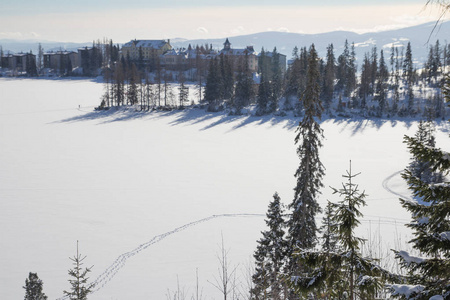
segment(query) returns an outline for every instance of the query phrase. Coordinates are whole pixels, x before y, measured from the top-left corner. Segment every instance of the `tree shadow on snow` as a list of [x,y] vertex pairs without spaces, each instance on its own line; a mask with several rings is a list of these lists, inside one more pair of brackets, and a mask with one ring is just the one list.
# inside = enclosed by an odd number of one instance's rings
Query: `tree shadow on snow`
[[168,111],[159,110],[147,111],[141,111],[137,110],[133,107],[122,107],[118,108],[114,107],[107,110],[92,111],[76,116],[58,121],[57,123],[70,123],[88,121],[98,121],[98,124],[104,124],[118,122],[122,122],[139,119],[149,120],[152,119],[162,119],[170,117],[173,120],[168,123],[173,126],[186,125],[194,125],[205,124],[200,130],[207,130],[225,124],[233,124],[231,131],[252,125],[262,125],[266,124],[275,125],[283,124],[283,127],[290,130],[297,126],[299,119],[291,117],[268,116],[234,115],[230,115],[224,111],[220,112],[208,112],[203,109],[195,108],[187,108],[180,110],[176,109]]
[[[203,125],[200,130],[207,130],[219,126],[227,124],[233,125],[229,131],[236,130],[249,126],[259,126],[263,125],[280,126],[288,130],[294,130],[303,117],[294,117],[291,111],[285,116],[266,115],[262,116],[246,115],[231,115],[224,111],[216,112],[209,112],[202,108],[190,107],[164,111],[165,110],[140,111],[133,107],[114,107],[107,110],[91,111],[66,119],[56,122],[59,123],[68,123],[88,121],[98,121],[98,124],[105,124],[119,122],[123,122],[140,119],[144,120],[161,119],[171,119],[168,124],[172,126],[189,125]],[[389,119],[383,118],[343,117],[339,117],[324,115],[320,123],[322,124],[331,123],[339,127],[341,132],[351,132],[353,136],[358,133],[363,133],[368,129],[374,129],[378,130],[384,126],[395,127],[399,125],[408,129],[415,125],[420,119],[418,118],[403,118]],[[450,132],[450,127],[447,121],[436,120],[436,124],[440,131],[446,132]],[[79,109],[80,113],[85,111]]]

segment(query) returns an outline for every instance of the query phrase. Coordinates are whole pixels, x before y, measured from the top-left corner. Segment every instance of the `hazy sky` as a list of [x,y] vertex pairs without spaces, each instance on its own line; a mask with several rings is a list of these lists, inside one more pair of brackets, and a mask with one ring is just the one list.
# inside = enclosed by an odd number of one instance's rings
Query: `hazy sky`
[[125,42],[135,38],[139,39],[182,38],[194,39],[201,38],[219,38],[271,30],[301,33],[317,33],[338,30],[347,30],[361,32],[376,31],[404,27],[419,24],[437,19],[440,11],[436,8],[425,8],[425,0],[317,0],[313,1],[299,0],[231,0],[217,1],[195,0],[61,0],[0,0],[0,38],[51,40],[52,41],[85,42],[104,37],[111,38],[116,42]]

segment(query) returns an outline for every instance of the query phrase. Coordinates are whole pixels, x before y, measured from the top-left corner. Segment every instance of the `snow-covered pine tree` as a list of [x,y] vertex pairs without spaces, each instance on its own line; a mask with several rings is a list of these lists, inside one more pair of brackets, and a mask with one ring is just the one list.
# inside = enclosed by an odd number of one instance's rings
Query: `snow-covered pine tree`
[[[323,185],[322,180],[325,172],[324,167],[319,158],[319,150],[322,145],[323,132],[317,120],[321,118],[323,110],[320,99],[320,82],[318,66],[318,56],[313,43],[310,48],[308,56],[307,82],[306,89],[302,98],[305,114],[297,129],[297,135],[294,142],[298,144],[297,153],[300,160],[300,164],[295,174],[297,181],[294,198],[289,207],[292,211],[288,224],[288,239],[291,252],[297,249],[310,249],[315,246],[317,239],[317,228],[315,220],[315,215],[321,211],[316,199],[320,193],[320,189]],[[289,268],[292,275],[297,275],[301,269],[294,260],[291,260]]]
[[356,184],[351,180],[360,174],[353,174],[351,168],[343,177],[349,180],[339,189],[333,188],[334,192],[345,198],[336,204],[332,204],[333,212],[331,219],[333,226],[331,226],[332,232],[337,235],[339,242],[338,248],[334,252],[324,248],[320,251],[310,250],[299,250],[293,254],[298,263],[307,265],[310,271],[293,278],[292,285],[297,294],[304,295],[312,292],[321,293],[328,299],[375,299],[377,294],[382,288],[382,282],[386,277],[392,279],[388,272],[380,268],[374,260],[361,256],[360,245],[364,240],[355,235],[355,229],[361,223],[358,219],[362,217],[360,207],[366,205],[364,192],[360,193]]
[[[441,173],[432,171],[428,162],[419,159],[413,156],[411,162],[408,167],[408,169],[411,173],[414,176],[426,183],[440,183],[443,181],[443,177]],[[434,134],[435,130],[434,122],[429,118],[425,121],[421,120],[418,125],[418,129],[415,135],[415,139],[420,143],[428,147],[435,147],[435,138]]]
[[276,192],[273,196],[273,200],[269,205],[265,220],[268,230],[262,232],[263,237],[258,241],[258,245],[254,255],[256,265],[255,268],[255,273],[252,277],[254,287],[250,293],[255,300],[272,299],[284,299],[285,284],[282,275],[283,268],[285,263],[287,251],[287,243],[284,237],[285,233],[285,223],[283,218],[284,210],[279,196]]
[[71,285],[71,291],[64,291],[65,296],[68,296],[70,300],[87,300],[87,296],[91,293],[93,288],[94,288],[95,284],[91,283],[87,283],[88,279],[87,274],[91,271],[92,267],[83,269],[82,266],[86,256],[82,257],[78,250],[78,240],[77,243],[77,252],[75,257],[69,259],[73,262],[73,268],[68,271],[70,277],[69,282]]
[[[443,183],[428,183],[417,177],[407,168],[402,175],[407,182],[417,202],[400,199],[402,206],[412,214],[412,222],[406,225],[413,230],[414,238],[410,241],[415,249],[419,251],[422,257],[415,257],[404,251],[394,251],[402,267],[408,271],[407,281],[409,285],[392,285],[393,296],[403,299],[415,299],[419,300],[426,299],[450,299],[450,183],[447,177]],[[415,159],[428,163],[429,168],[434,172],[441,172],[444,176],[448,176],[450,169],[450,153],[424,144],[415,137],[405,136],[404,140]],[[410,292],[406,295],[404,291]]]
[[24,299],[25,300],[47,300],[47,296],[43,292],[43,284],[42,280],[38,277],[37,273],[34,273],[30,272],[28,277],[25,281],[25,285],[23,288],[25,289],[26,293]]

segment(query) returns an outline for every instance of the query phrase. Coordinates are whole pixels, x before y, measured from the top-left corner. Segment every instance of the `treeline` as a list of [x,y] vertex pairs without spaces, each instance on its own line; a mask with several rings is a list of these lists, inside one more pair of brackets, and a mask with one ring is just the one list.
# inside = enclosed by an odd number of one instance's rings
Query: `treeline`
[[[386,54],[383,49],[379,51],[375,46],[365,54],[361,63],[358,67],[354,44],[350,45],[346,40],[342,54],[336,58],[333,44],[328,45],[325,58],[318,58],[319,70],[317,78],[321,92],[320,98],[327,113],[342,113],[348,110],[356,111],[363,116],[414,116],[423,112],[425,103],[427,109],[432,109],[436,118],[443,117],[444,113],[442,94],[428,95],[427,89],[440,87],[443,75],[450,65],[450,45],[441,46],[439,41],[430,47],[428,59],[423,68],[419,69],[415,66],[410,42],[406,45],[406,49],[392,46],[390,53]],[[278,110],[294,110],[297,116],[302,114],[302,103],[298,101],[306,90],[306,73],[309,58],[307,48],[293,49],[292,59],[285,74],[281,74],[277,68],[276,49],[272,52],[262,50],[259,60],[258,79],[243,85],[242,78],[249,79],[251,75],[246,71],[246,63],[243,59],[242,72],[231,74],[227,71],[227,59],[218,57],[216,62],[211,62],[206,83],[206,91],[212,90],[204,98],[215,107],[228,107],[234,112],[239,112],[243,105],[253,104],[257,106],[256,114],[272,113]],[[266,60],[269,53],[271,60]],[[234,86],[228,83],[235,82]]]
[[[272,51],[261,50],[258,60],[258,73],[252,73],[249,63],[249,57],[246,53],[238,59],[225,55],[212,55],[207,60],[198,58],[180,70],[167,70],[157,58],[152,64],[131,60],[124,57],[116,61],[117,56],[108,60],[103,69],[107,91],[103,97],[101,108],[116,106],[137,104],[146,109],[159,107],[172,108],[185,105],[187,94],[174,93],[170,83],[177,82],[184,86],[179,91],[186,89],[185,85],[186,79],[195,84],[195,100],[191,96],[191,101],[205,105],[208,111],[228,110],[232,114],[241,114],[243,107],[256,106],[255,115],[261,115],[273,113],[282,115],[289,111],[293,111],[295,115],[303,115],[303,105],[300,100],[306,89],[306,73],[309,57],[307,48],[294,48],[287,72],[279,64],[279,54],[276,48]],[[330,44],[326,50],[326,56],[318,59],[319,71],[316,79],[321,90],[320,98],[326,114],[346,116],[352,114],[368,117],[414,116],[432,112],[435,118],[445,117],[445,109],[442,95],[437,88],[441,86],[443,75],[450,67],[450,44],[442,46],[438,40],[434,45],[430,45],[428,59],[422,68],[416,67],[410,42],[404,47],[392,46],[389,51],[379,50],[374,46],[366,53],[359,63],[355,51],[355,45],[345,41],[342,53],[336,57],[334,45]],[[196,46],[198,54],[207,53],[212,49]],[[107,53],[111,51],[106,48],[102,52]]]
[[[123,57],[112,66],[104,69],[104,86],[105,90],[101,100],[101,105],[96,109],[106,109],[110,107],[127,105],[138,106],[140,110],[147,110],[155,108],[167,109],[182,108],[188,103],[189,89],[185,83],[185,72],[181,71],[177,72],[164,70],[158,63],[154,73],[139,70],[136,63],[128,61]],[[196,93],[202,101],[203,88],[201,78],[195,88],[198,89]],[[172,83],[175,81],[179,82],[176,92]]]

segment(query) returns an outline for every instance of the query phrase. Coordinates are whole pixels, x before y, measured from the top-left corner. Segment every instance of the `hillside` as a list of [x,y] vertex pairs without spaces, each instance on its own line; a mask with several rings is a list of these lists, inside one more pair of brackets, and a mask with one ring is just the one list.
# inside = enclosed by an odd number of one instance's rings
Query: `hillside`
[[[361,34],[345,31],[339,31],[317,34],[304,34],[280,32],[265,32],[248,35],[229,37],[232,47],[238,48],[242,48],[248,45],[254,46],[255,50],[260,51],[263,46],[265,50],[272,51],[275,46],[279,52],[287,55],[290,59],[293,47],[308,47],[314,43],[318,51],[320,56],[324,57],[326,53],[326,47],[333,42],[336,56],[342,53],[343,46],[346,39],[350,43],[355,42],[357,56],[360,60],[365,52],[369,51],[373,44],[379,49],[390,51],[393,42],[395,46],[406,46],[407,42],[411,41],[413,56],[417,63],[422,63],[426,61],[428,53],[428,44],[434,45],[438,38],[443,45],[448,39],[447,33],[450,32],[450,21],[442,23],[433,31],[436,22],[426,23],[421,25],[394,30]],[[223,48],[224,37],[219,39],[197,40],[189,40],[171,43],[176,47],[186,47],[190,44],[195,45],[213,44],[213,48]]]
[[[229,37],[232,47],[237,48],[243,48],[249,45],[254,46],[255,50],[259,51],[263,48],[272,51],[275,46],[279,52],[287,55],[288,59],[291,57],[292,50],[295,46],[299,47],[309,47],[313,42],[321,57],[325,56],[326,52],[326,48],[330,43],[334,44],[336,57],[341,54],[346,38],[350,43],[355,42],[357,57],[361,59],[366,51],[370,51],[371,45],[376,45],[378,49],[384,49],[390,53],[390,49],[393,42],[397,46],[405,46],[409,40],[412,46],[413,59],[420,65],[426,61],[428,53],[428,46],[435,44],[436,40],[440,40],[441,44],[448,42],[448,37],[447,33],[450,32],[450,21],[446,21],[441,23],[433,30],[436,23],[432,22],[401,29],[361,34],[345,31],[336,31],[318,34],[303,34],[283,32],[264,32],[247,35]],[[0,39],[0,44],[5,52],[11,51],[17,53],[22,51],[25,52],[32,50],[34,54],[38,52],[38,45],[40,41],[45,51],[65,49],[70,50],[75,50],[80,47],[91,46],[93,42],[79,43],[62,42],[54,41],[20,40]],[[214,49],[223,49],[224,38],[212,39],[191,40],[180,38],[171,39],[171,43],[175,48],[186,47],[190,44],[195,45],[212,44]],[[147,39],[152,39],[151,35],[148,37],[141,37]]]

